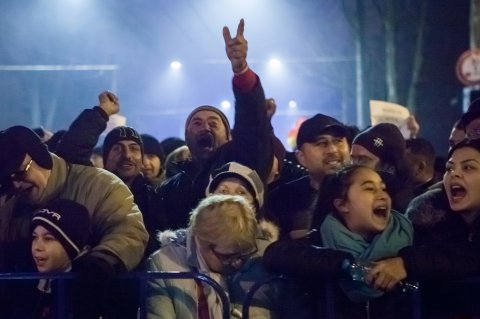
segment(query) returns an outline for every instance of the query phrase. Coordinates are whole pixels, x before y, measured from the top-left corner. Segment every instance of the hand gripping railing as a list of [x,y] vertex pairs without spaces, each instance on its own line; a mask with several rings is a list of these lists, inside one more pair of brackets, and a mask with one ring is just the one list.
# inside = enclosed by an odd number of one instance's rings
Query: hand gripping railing
[[[269,277],[261,281],[256,282],[249,290],[246,295],[242,307],[242,319],[249,319],[249,309],[253,300],[255,293],[264,285],[270,284],[276,281],[282,281],[293,280],[290,278],[286,277],[283,275],[278,275]],[[335,298],[333,292],[334,290],[333,285],[336,283],[332,281],[328,281],[324,283],[325,310],[324,314],[326,318],[335,318],[334,299]],[[418,319],[422,318],[421,302],[420,295],[419,291],[412,291],[411,296],[413,305],[412,310],[412,319]]]
[[247,293],[244,300],[242,307],[242,319],[249,319],[249,309],[254,297],[255,293],[264,285],[269,284],[275,281],[279,281],[284,280],[284,276],[280,275],[276,276],[269,277],[261,281],[254,283]]
[[[223,311],[223,319],[230,319],[230,307],[229,300],[223,288],[210,277],[200,273],[194,272],[156,272],[148,271],[146,272],[130,272],[119,275],[118,279],[138,279],[143,284],[140,284],[141,309],[140,318],[146,318],[145,306],[144,306],[146,298],[146,280],[153,279],[197,279],[211,286],[216,292],[221,299]],[[56,299],[55,300],[57,308],[56,318],[61,319],[66,318],[66,312],[65,281],[74,279],[77,277],[72,273],[43,274],[35,272],[36,273],[0,273],[0,280],[21,280],[58,279],[55,295]]]
[[[249,290],[246,295],[242,307],[242,319],[249,319],[249,309],[253,300],[255,293],[264,285],[270,284],[276,281],[283,281],[292,280],[282,275],[275,275],[267,278],[261,281],[256,282]],[[325,298],[326,314],[326,318],[334,318],[334,301],[332,284],[333,283],[329,282],[325,284]]]

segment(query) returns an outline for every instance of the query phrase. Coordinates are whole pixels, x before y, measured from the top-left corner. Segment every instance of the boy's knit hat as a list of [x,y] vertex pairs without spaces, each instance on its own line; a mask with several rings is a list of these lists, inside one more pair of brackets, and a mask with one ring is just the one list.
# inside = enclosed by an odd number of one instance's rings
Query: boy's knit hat
[[56,239],[61,243],[71,260],[74,260],[86,245],[89,236],[90,218],[88,210],[82,205],[74,201],[66,199],[55,199],[43,208],[35,211],[31,221],[31,230],[33,231],[36,226],[41,225],[56,237]]

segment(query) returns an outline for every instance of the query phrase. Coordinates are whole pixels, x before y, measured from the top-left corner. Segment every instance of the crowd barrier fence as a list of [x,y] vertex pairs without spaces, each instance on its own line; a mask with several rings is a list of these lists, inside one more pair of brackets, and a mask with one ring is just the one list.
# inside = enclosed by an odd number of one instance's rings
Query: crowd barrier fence
[[[143,272],[131,272],[120,275],[119,279],[136,279],[140,281],[140,299],[141,301],[139,314],[141,319],[146,318],[146,309],[145,305],[146,295],[146,281],[152,279],[192,279],[199,280],[213,288],[220,298],[223,306],[223,319],[230,319],[230,309],[229,300],[225,292],[221,286],[210,277],[197,272],[159,272],[145,271]],[[7,280],[29,280],[50,279],[58,280],[56,287],[55,295],[56,309],[56,318],[61,319],[65,318],[66,306],[66,280],[70,280],[75,279],[75,275],[71,273],[43,274],[37,272],[33,273],[0,273],[0,281]],[[281,276],[272,276],[260,281],[254,283],[247,293],[243,304],[242,315],[242,319],[249,319],[249,308],[255,294],[263,285],[271,284],[276,281],[288,280],[288,278]],[[327,282],[325,285],[325,306],[327,318],[334,318],[334,299],[332,286],[335,282]],[[421,287],[416,291],[410,292],[413,305],[412,319],[422,319],[422,304]],[[455,284],[465,284],[478,286],[480,292],[480,278],[470,278],[467,280],[461,280],[448,282]]]

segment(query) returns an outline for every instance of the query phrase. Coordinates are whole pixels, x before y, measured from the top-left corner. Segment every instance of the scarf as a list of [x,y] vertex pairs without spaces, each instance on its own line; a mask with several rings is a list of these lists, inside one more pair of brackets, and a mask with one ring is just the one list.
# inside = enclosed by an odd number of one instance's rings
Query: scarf
[[[325,247],[347,252],[352,254],[355,259],[362,261],[375,261],[386,258],[396,256],[399,250],[412,244],[413,238],[413,229],[410,221],[404,215],[392,210],[387,226],[384,231],[378,234],[369,242],[360,235],[352,232],[338,219],[330,214],[326,217],[320,228],[323,243]],[[365,302],[371,299],[383,296],[383,292],[375,289],[365,283],[349,279],[345,279],[340,282],[341,287],[351,301],[358,302]]]
[[[228,297],[227,288],[227,284],[225,278],[221,274],[211,271],[208,266],[199,249],[199,245],[195,237],[190,235],[190,231],[188,234],[191,240],[192,248],[192,254],[196,257],[197,265],[196,270],[208,276],[218,283],[219,285],[223,287]],[[203,290],[206,296],[206,300],[208,304],[209,310],[209,314],[210,318],[221,318],[223,315],[223,308],[221,303],[220,298],[212,287],[207,284],[202,283],[200,289],[204,289]]]

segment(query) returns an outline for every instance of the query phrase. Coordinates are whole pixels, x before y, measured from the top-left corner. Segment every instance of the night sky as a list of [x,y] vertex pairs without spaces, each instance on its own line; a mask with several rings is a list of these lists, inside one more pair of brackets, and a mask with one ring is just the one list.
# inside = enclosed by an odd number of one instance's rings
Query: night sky
[[[82,109],[97,104],[97,94],[106,89],[116,92],[121,102],[121,114],[127,116],[127,123],[142,132],[153,134],[160,139],[170,136],[183,136],[185,118],[190,110],[201,104],[219,105],[224,99],[233,102],[230,66],[224,52],[222,28],[225,24],[234,32],[240,18],[245,18],[245,35],[249,42],[249,64],[261,78],[267,95],[276,98],[278,110],[273,122],[277,135],[285,144],[289,131],[300,117],[309,117],[319,112],[331,115],[349,124],[356,124],[355,97],[355,40],[350,21],[346,17],[341,0],[308,1],[270,0],[160,0],[156,1],[136,0],[20,0],[0,2],[0,113],[0,129],[19,124],[35,127],[42,125],[53,131],[66,128]],[[446,152],[448,135],[453,122],[460,116],[463,85],[456,79],[454,69],[457,58],[468,48],[468,0],[430,0],[424,56],[416,115],[421,125],[420,135],[432,141],[440,155]],[[368,68],[372,99],[385,99],[384,54],[384,32],[380,15],[371,1],[365,1],[367,9],[367,35],[370,60]],[[413,15],[405,14],[400,21],[397,34],[399,89],[404,96],[411,70],[411,58],[415,32]],[[17,71],[21,67],[31,70],[41,66],[51,69],[53,65],[69,69],[62,71]],[[268,61],[275,56],[283,63],[279,70],[269,70]],[[182,62],[182,69],[176,72],[168,67],[175,58]],[[350,14],[355,0],[344,0],[345,7]],[[404,1],[405,7],[415,11],[416,1]],[[74,66],[87,66],[94,70],[73,71]],[[297,101],[297,109],[291,109],[288,105],[291,100]],[[224,111],[233,122],[232,109]]]

